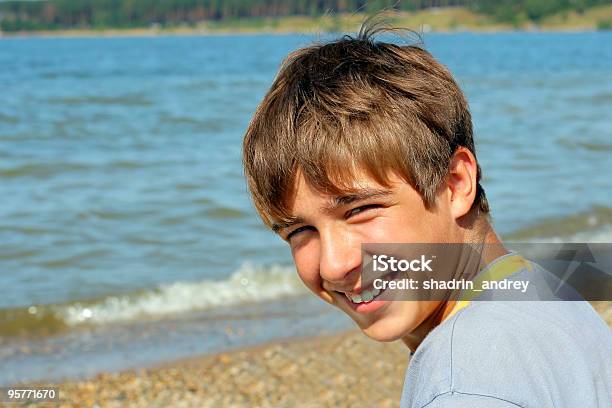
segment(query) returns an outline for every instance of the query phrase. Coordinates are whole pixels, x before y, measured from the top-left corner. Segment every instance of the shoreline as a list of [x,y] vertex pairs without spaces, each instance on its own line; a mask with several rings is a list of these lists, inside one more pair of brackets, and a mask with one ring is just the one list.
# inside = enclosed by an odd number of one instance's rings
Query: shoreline
[[[6,32],[0,31],[0,38],[85,38],[187,36],[248,35],[278,35],[301,34],[308,35],[355,32],[366,17],[366,13],[352,13],[342,12],[316,16],[294,15],[279,17],[260,17],[232,18],[224,20],[203,20],[191,25],[181,24],[165,27],[158,24],[129,28],[61,28],[49,30],[41,30]],[[602,5],[589,8],[580,13],[573,11],[562,12],[548,16],[537,22],[520,17],[515,23],[497,21],[494,17],[478,13],[463,7],[430,8],[414,12],[404,11],[391,12],[385,15],[392,26],[409,28],[421,33],[459,33],[463,32],[476,33],[539,32],[547,33],[552,32],[573,33],[590,32],[612,29],[612,5]]]
[[[408,349],[400,342],[378,343],[368,338],[358,330],[353,329],[342,333],[276,341],[209,355],[202,355],[114,373],[101,373],[91,378],[50,383],[41,382],[29,383],[30,387],[56,386],[61,394],[57,407],[97,406],[116,407],[183,406],[188,407],[210,407],[229,406],[233,407],[356,406],[393,407],[400,398],[404,375],[409,359]],[[363,364],[365,355],[369,364]]]
[[[405,372],[409,359],[408,349],[400,342],[380,343],[368,338],[356,328],[338,333],[271,341],[220,353],[199,355],[119,372],[102,373],[90,378],[51,383],[60,390],[59,407],[90,406],[119,407],[179,406],[192,407],[207,407],[230,406],[235,407],[352,406],[396,407],[400,398]],[[612,326],[612,300],[590,303],[611,328]],[[52,385],[44,382],[34,382],[30,386]]]
[[[207,30],[195,29],[183,30],[127,29],[121,30],[113,29],[111,30],[63,30],[16,32],[0,32],[0,41],[4,39],[85,39],[120,38],[148,38],[171,37],[255,36],[290,35],[323,35],[337,33],[329,30],[311,31],[278,31],[252,30]],[[527,28],[506,29],[494,28],[433,30],[419,32],[420,35],[431,34],[459,34],[464,33],[484,35],[491,34],[516,33],[549,34],[557,33],[572,34],[606,32],[595,28],[581,27],[562,29],[553,27],[547,28],[540,27],[531,29]]]

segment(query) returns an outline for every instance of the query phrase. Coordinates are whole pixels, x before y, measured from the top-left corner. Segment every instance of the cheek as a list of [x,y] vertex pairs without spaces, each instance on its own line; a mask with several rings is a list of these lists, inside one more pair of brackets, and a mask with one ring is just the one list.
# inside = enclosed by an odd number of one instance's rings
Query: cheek
[[364,243],[388,243],[417,242],[423,238],[424,231],[419,230],[421,222],[416,222],[411,217],[401,214],[389,214],[391,215],[378,217],[370,222],[360,227],[360,241]]
[[318,247],[313,242],[309,242],[308,244],[300,246],[298,249],[292,250],[292,254],[298,275],[307,287],[312,291],[316,293],[320,290],[321,285],[321,281],[319,273],[319,254]]
[[364,226],[362,242],[397,243],[445,242],[444,238],[447,236],[446,226],[443,220],[443,215],[424,210],[420,211],[416,211],[409,213],[406,211],[398,211],[385,216],[379,217],[366,226]]

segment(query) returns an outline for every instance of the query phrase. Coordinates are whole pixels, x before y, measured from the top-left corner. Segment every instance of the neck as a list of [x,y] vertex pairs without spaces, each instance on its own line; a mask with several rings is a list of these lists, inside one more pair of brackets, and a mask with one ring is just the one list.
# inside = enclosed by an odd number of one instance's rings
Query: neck
[[432,313],[414,330],[409,334],[403,337],[402,340],[411,351],[414,352],[429,333],[446,319],[453,309],[455,305],[456,301],[448,301],[446,302],[437,302],[438,304]]
[[[475,222],[471,231],[466,231],[465,238],[465,242],[482,243],[487,244],[482,254],[482,264],[487,265],[499,257],[509,253],[504,247],[488,220],[484,219]],[[401,339],[407,345],[410,350],[414,352],[430,332],[439,325],[451,314],[457,303],[455,300],[439,301],[430,301],[438,304],[433,311],[417,328]],[[474,238],[481,237],[478,239]]]

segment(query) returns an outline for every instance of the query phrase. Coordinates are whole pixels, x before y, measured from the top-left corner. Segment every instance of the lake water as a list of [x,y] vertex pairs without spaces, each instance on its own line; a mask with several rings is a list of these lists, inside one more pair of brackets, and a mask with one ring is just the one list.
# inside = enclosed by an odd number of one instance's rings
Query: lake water
[[[0,365],[5,366],[0,382],[86,373],[126,366],[128,351],[133,363],[147,363],[295,334],[310,334],[353,327],[347,320],[315,302],[307,301],[312,314],[290,307],[304,291],[291,266],[290,252],[284,243],[261,225],[250,203],[241,171],[241,140],[251,115],[266,91],[284,55],[318,37],[303,35],[226,36],[72,39],[0,39],[0,244]],[[524,239],[611,242],[612,230],[612,32],[578,33],[426,34],[425,47],[450,68],[467,95],[473,115],[478,155],[484,171],[484,186],[491,204],[495,226],[504,236]],[[147,325],[140,344],[130,334],[137,325]],[[177,352],[178,337],[186,343]],[[59,370],[58,359],[68,362]],[[82,370],[84,359],[92,363]],[[268,319],[282,309],[284,314]]]

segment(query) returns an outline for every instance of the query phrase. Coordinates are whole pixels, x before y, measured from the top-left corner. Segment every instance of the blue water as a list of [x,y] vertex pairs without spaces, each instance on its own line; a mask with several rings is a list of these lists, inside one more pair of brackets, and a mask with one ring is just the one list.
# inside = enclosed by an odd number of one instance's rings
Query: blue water
[[[46,305],[59,305],[67,323],[99,317],[98,322],[128,321],[144,314],[172,315],[215,307],[204,298],[221,291],[247,301],[265,300],[300,292],[294,286],[284,291],[275,286],[278,275],[268,270],[277,266],[292,274],[289,248],[261,225],[249,201],[241,169],[241,139],[251,115],[268,88],[285,54],[318,38],[305,35],[203,36],[199,37],[0,39],[0,222],[0,341],[2,336],[3,310],[17,310],[35,319]],[[426,34],[425,47],[450,68],[467,95],[473,115],[479,160],[484,170],[484,185],[492,207],[495,226],[503,234],[533,227],[552,219],[561,226],[572,217],[586,217],[594,230],[608,227],[612,222],[612,32],[580,33]],[[240,291],[259,284],[261,299]],[[87,298],[97,307],[74,303]]]

